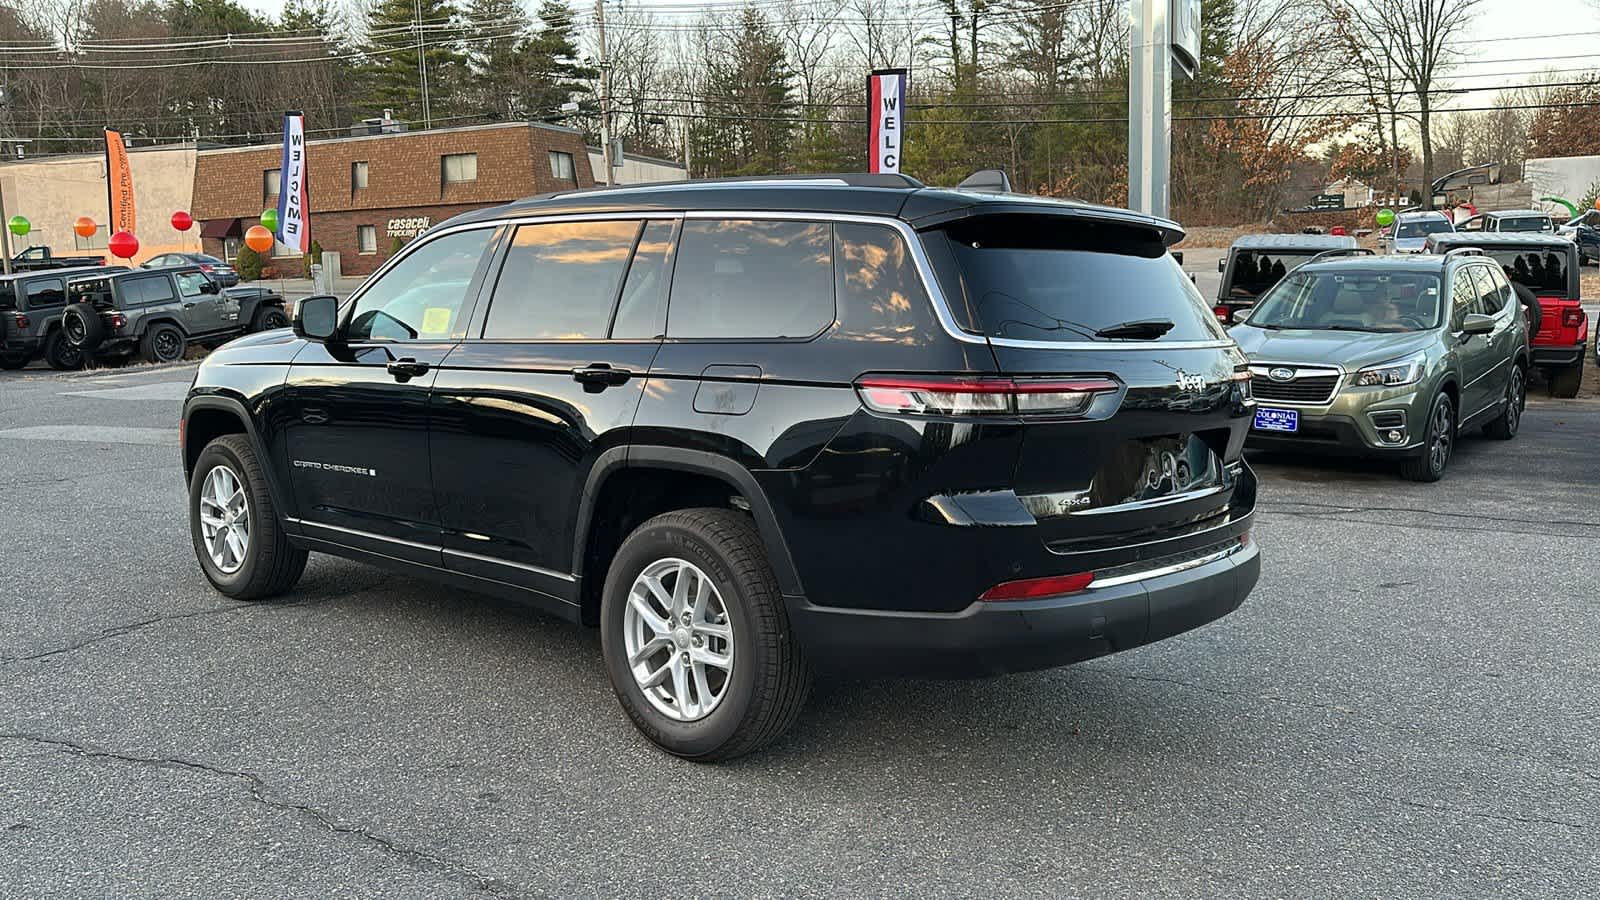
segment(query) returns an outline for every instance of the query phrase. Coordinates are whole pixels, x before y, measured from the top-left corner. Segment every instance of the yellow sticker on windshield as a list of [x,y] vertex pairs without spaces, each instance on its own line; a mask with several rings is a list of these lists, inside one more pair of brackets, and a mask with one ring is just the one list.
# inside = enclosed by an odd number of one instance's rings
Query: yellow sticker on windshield
[[451,316],[451,309],[433,307],[424,309],[421,332],[425,334],[444,334],[448,332]]

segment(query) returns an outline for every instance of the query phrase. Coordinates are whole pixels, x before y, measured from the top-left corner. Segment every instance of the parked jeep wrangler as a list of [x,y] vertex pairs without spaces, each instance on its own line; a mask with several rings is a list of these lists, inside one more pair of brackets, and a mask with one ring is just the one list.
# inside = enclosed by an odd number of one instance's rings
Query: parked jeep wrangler
[[23,272],[0,278],[0,369],[21,369],[41,354],[52,369],[66,370],[82,367],[83,354],[67,342],[60,326],[61,314],[66,305],[65,280],[72,275],[88,271],[102,274],[112,271],[123,271],[125,267],[92,266],[75,268]]
[[170,362],[182,358],[188,343],[220,341],[245,333],[286,327],[289,323],[281,297],[252,288],[237,292],[224,289],[196,266],[73,277],[67,280],[68,303],[61,315],[62,329],[69,344],[83,353],[102,358],[124,358],[137,354],[148,362]]
[[1523,299],[1535,320],[1530,322],[1533,364],[1544,376],[1550,397],[1575,398],[1581,387],[1589,330],[1588,316],[1581,304],[1580,258],[1576,244],[1565,235],[1529,233],[1462,233],[1429,235],[1426,252],[1443,253],[1464,247],[1477,248],[1489,256],[1518,288],[1533,295]]
[[1219,322],[1229,324],[1235,321],[1234,311],[1252,307],[1259,298],[1288,274],[1318,254],[1328,251],[1354,249],[1357,245],[1356,238],[1348,236],[1309,234],[1258,234],[1241,236],[1232,244],[1226,257],[1218,261],[1218,270],[1223,274],[1213,310]]
[[409,243],[342,306],[326,295],[298,303],[294,329],[235,340],[202,363],[184,407],[182,441],[192,540],[201,571],[222,594],[256,600],[291,590],[313,550],[370,561],[472,590],[505,595],[599,630],[606,671],[620,703],[644,734],[671,753],[704,761],[747,753],[780,735],[800,712],[814,667],[932,675],[985,675],[1062,665],[1166,638],[1229,614],[1257,582],[1260,556],[1250,536],[1256,481],[1240,455],[1253,410],[1247,362],[1166,248],[1183,236],[1176,223],[1130,212],[1010,193],[930,188],[899,175],[849,175],[623,187],[550,195],[458,216]]

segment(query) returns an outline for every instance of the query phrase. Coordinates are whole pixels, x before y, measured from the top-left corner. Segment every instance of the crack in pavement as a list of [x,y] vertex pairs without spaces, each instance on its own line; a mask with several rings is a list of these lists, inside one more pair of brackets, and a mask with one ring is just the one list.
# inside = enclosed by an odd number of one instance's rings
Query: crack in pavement
[[394,839],[360,826],[343,823],[327,812],[312,806],[274,799],[266,795],[267,784],[260,776],[247,771],[227,769],[183,758],[137,756],[95,748],[79,742],[29,733],[0,733],[0,739],[30,743],[88,759],[100,759],[178,771],[191,771],[234,780],[244,783],[252,800],[260,805],[302,817],[334,833],[354,837],[403,860],[415,868],[442,873],[465,883],[476,892],[505,897],[518,896],[512,888],[457,861],[425,849],[405,845]]
[[1561,826],[1577,830],[1583,830],[1587,827],[1585,823],[1534,816],[1525,816],[1503,815],[1481,812],[1448,805],[1427,803],[1381,794],[1358,791],[1352,791],[1351,795],[1431,811],[1518,824],[1541,824]]
[[[1085,666],[1082,671],[1111,678],[1158,683],[1182,687],[1221,697],[1270,702],[1298,708],[1332,712],[1395,732],[1415,732],[1433,739],[1440,738],[1418,725],[1400,725],[1362,713],[1351,707],[1338,704],[1303,700],[1269,694],[1260,694],[1226,690],[1183,680],[1150,675],[1116,672]],[[1600,781],[1600,774],[1589,771],[1595,765],[1588,761],[1567,756],[1553,757],[1530,756],[1524,749],[1480,741],[1470,741],[1469,745],[1547,764],[1558,770],[1585,780]],[[1453,743],[1465,743],[1451,739]]]
[[389,581],[390,577],[383,577],[368,585],[350,591],[288,603],[239,602],[217,608],[164,615],[112,627],[70,644],[27,654],[10,656],[0,655],[0,667],[33,661],[73,652],[111,639],[127,635],[161,623],[233,613],[248,610],[265,611],[318,606],[340,599],[358,595],[377,588]]

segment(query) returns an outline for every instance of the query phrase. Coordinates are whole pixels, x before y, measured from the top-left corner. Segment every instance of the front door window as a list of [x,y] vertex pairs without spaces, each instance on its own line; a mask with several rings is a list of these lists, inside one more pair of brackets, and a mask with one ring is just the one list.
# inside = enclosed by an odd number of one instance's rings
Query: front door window
[[346,334],[350,340],[406,341],[411,340],[439,340],[463,336],[466,323],[462,313],[468,290],[494,230],[485,228],[445,235],[420,246],[378,277],[358,299]]

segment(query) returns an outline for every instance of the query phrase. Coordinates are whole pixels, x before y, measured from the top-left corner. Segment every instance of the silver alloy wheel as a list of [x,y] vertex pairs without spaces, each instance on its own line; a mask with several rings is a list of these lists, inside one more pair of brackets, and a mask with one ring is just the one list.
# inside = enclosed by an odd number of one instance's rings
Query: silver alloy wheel
[[1435,407],[1431,431],[1430,462],[1434,472],[1442,472],[1450,456],[1453,439],[1451,421],[1450,402],[1446,399]]
[[1514,365],[1510,384],[1508,388],[1508,407],[1506,417],[1506,423],[1510,433],[1515,434],[1520,423],[1520,417],[1525,404],[1525,381],[1520,367]]
[[247,493],[241,480],[233,470],[225,465],[216,465],[207,475],[202,484],[199,516],[203,542],[214,565],[224,574],[233,574],[242,566],[249,547],[250,533],[250,510]]
[[630,671],[647,700],[659,712],[674,720],[688,722],[702,719],[714,711],[729,691],[734,662],[734,637],[726,605],[709,576],[692,563],[677,557],[654,561],[641,572],[629,589],[623,623],[624,646]]

